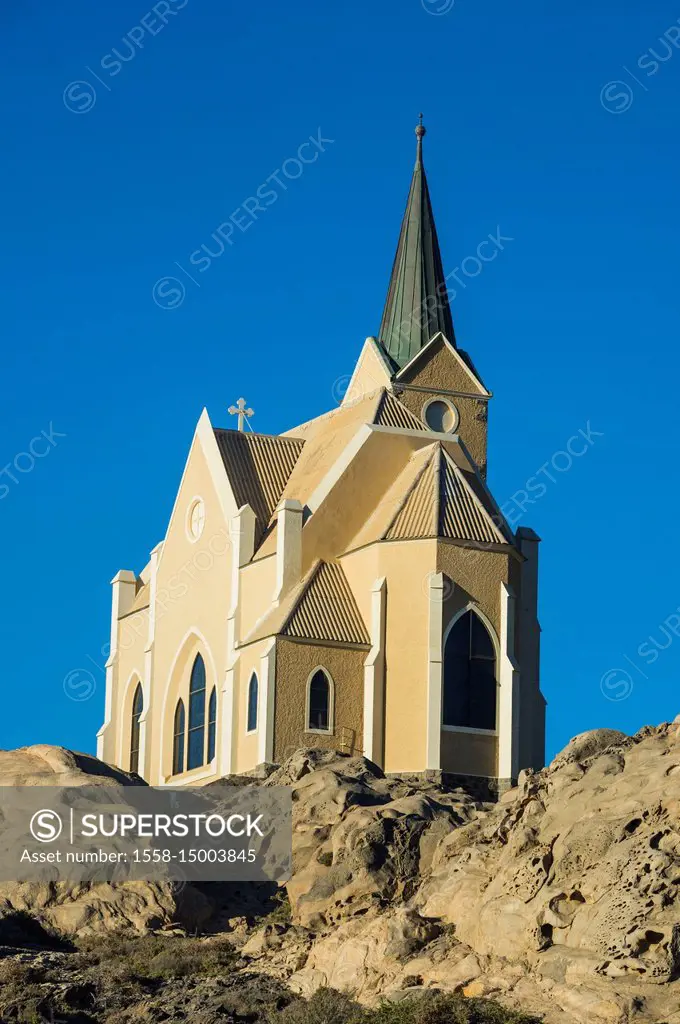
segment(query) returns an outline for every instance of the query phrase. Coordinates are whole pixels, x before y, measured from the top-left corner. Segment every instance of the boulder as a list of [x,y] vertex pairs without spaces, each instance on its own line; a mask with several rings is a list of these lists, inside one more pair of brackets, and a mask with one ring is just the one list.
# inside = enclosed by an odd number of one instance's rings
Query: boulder
[[[0,882],[0,936],[9,935],[13,943],[20,944],[23,933],[31,940],[33,922],[47,932],[67,936],[110,931],[132,931],[140,934],[167,927],[174,923],[193,929],[209,918],[211,910],[209,902],[194,888],[139,881],[128,881],[119,884],[50,882]],[[92,786],[117,784],[138,786],[145,784],[140,778],[108,765],[91,756],[48,745],[35,745],[12,751],[0,751],[0,786]]]

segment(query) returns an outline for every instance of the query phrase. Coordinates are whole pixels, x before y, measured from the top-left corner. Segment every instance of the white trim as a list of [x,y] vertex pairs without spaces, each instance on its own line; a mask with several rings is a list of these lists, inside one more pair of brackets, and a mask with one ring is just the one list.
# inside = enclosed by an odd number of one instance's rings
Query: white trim
[[[246,715],[245,713],[246,724],[245,735],[253,735],[257,733],[260,720],[260,700],[261,688],[257,671],[253,670],[250,675],[247,688],[246,697]],[[254,677],[257,684],[256,720],[255,727],[251,729],[248,726],[248,720],[250,705],[250,690],[252,683]]]
[[274,752],[275,700],[276,664],[276,641],[274,637],[265,649],[260,661],[259,692],[260,703],[258,711],[259,732],[258,739],[258,764],[273,762]]
[[520,678],[519,666],[515,658],[515,620],[516,608],[514,591],[505,583],[501,581],[500,590],[501,620],[501,659],[499,665],[500,692],[499,697],[499,725],[498,778],[516,779],[519,771],[519,752]]
[[[335,684],[332,676],[330,672],[325,666],[318,664],[309,675],[307,679],[305,690],[306,697],[305,702],[305,726],[304,733],[309,734],[334,735],[335,725]],[[324,672],[329,685],[329,729],[315,729],[309,727],[310,715],[310,705],[311,683],[315,675],[320,671]]]
[[234,741],[234,733],[237,716],[238,685],[237,676],[237,667],[240,656],[237,649],[241,639],[241,590],[242,584],[241,567],[248,563],[254,552],[256,516],[251,507],[247,504],[242,506],[230,521],[229,529],[232,540],[231,559],[230,601],[226,629],[226,669],[219,701],[221,727],[219,731],[218,753],[221,776],[233,773],[235,769],[236,745]]
[[487,629],[494,648],[495,662],[496,697],[496,724],[495,729],[491,730],[478,729],[470,727],[446,726],[443,722],[443,701],[442,705],[442,730],[447,731],[457,731],[492,736],[500,736],[501,716],[500,673],[501,669],[501,646],[495,630],[489,619],[481,609],[474,602],[470,601],[454,615],[445,630],[442,639],[442,660],[444,660],[444,654],[448,637],[454,625],[469,611],[474,612]]
[[[136,680],[137,684],[142,686],[143,706],[142,715],[146,710],[146,704],[142,673],[134,668],[129,675],[122,692],[123,699],[119,706],[120,723],[117,750],[117,763],[121,770],[129,772],[130,750],[126,747],[125,738],[129,739],[131,719],[128,713],[128,706],[131,711],[136,686],[130,694],[132,683]],[[138,767],[138,774],[143,775],[139,769],[144,767],[140,757]],[[140,721],[140,756],[141,754],[141,719]]]
[[382,767],[384,760],[384,704],[385,682],[385,649],[387,581],[384,577],[374,582],[371,592],[371,635],[372,647],[364,663],[363,736],[364,756]]
[[207,464],[209,473],[226,523],[238,512],[236,501],[226,472],[208,413],[204,407],[198,422],[191,443],[169,520],[166,532],[167,538],[178,510],[180,497],[194,449],[197,444],[201,447]]
[[432,572],[429,577],[428,608],[428,646],[426,763],[426,769],[441,769],[441,729],[443,709],[443,638],[444,590],[444,574]]
[[[460,423],[460,413],[455,404],[441,394],[436,394],[426,400],[421,409],[421,418],[423,422],[430,431],[446,436],[455,435]],[[444,430],[440,432],[434,431],[427,419],[427,411],[434,403],[440,403],[445,405],[453,416],[454,420],[453,426],[448,430]]]
[[[210,680],[214,686],[218,683],[215,662],[210,647],[202,633],[192,626],[185,634],[178,647],[166,679],[161,710],[160,729],[160,750],[158,772],[158,776],[160,780],[167,778],[182,778],[186,771],[177,776],[170,775],[166,776],[163,770],[167,736],[166,721],[170,691],[178,662],[183,655],[188,646],[188,641],[192,637],[198,641],[195,654],[201,654],[206,665],[206,710],[211,689]],[[186,718],[185,725],[187,741],[185,743],[185,765],[188,755],[189,712],[188,693],[188,686],[191,672],[195,659],[195,655],[191,663],[185,689],[181,681],[175,697],[173,708],[173,734],[174,732],[174,709],[178,699],[183,698],[185,705],[185,712]],[[216,731],[219,727],[220,716],[219,700],[218,696],[218,713]],[[209,680],[208,671],[209,663],[211,675]],[[207,714],[206,716],[206,741],[207,739]],[[170,764],[172,765],[172,749]],[[174,745],[174,734],[172,738]]]
[[450,726],[442,724],[442,729],[444,732],[459,733],[495,737],[497,737],[499,734],[497,729],[490,730],[486,729],[457,726]]
[[[205,502],[201,495],[195,495],[188,501],[185,517],[185,531],[186,537],[190,544],[194,544],[198,542],[202,536],[205,528]],[[194,535],[191,528],[191,519],[194,509],[200,505],[202,506],[203,514],[203,521],[198,535]]]
[[375,380],[369,369],[365,372],[374,386],[362,394],[360,398],[367,397],[374,392],[376,388],[389,387],[393,372],[387,363],[375,337],[368,337],[365,341],[341,404],[341,408],[352,403],[355,399],[354,393],[356,379],[364,367],[363,365],[369,351],[377,358],[379,367],[384,374],[382,383]]
[[178,775],[168,775],[163,778],[159,785],[172,785],[173,787],[188,786],[195,782],[202,781],[213,776],[217,776],[216,759],[213,759],[208,766],[203,766],[199,769],[194,769],[189,772],[186,771]]

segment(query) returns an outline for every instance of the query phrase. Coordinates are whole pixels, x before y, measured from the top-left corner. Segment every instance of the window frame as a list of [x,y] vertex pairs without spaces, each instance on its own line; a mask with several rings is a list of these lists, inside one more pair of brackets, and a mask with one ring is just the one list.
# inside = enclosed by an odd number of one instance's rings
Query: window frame
[[[175,705],[175,709],[173,717],[172,772],[172,777],[184,774],[185,771],[187,730],[186,711],[184,699],[180,696]],[[178,714],[181,710],[181,732],[177,726]],[[181,759],[178,755],[178,741],[181,737]]]
[[216,685],[213,685],[210,691],[207,702],[207,718],[206,743],[205,764],[209,765],[215,760],[217,752],[216,746],[217,736],[217,692]]
[[[442,684],[441,707],[441,730],[445,732],[495,737],[500,735],[500,647],[495,630],[489,620],[474,603],[469,603],[452,617],[444,633],[442,641]],[[496,723],[494,729],[488,729],[476,727],[448,725],[444,723],[446,672],[446,647],[449,635],[459,620],[468,613],[474,614],[485,628],[491,641],[494,652],[494,663]]]
[[[332,676],[328,669],[322,665],[317,665],[308,676],[306,684],[305,719],[305,733],[318,735],[331,736],[335,734],[335,684]],[[329,703],[328,710],[328,729],[323,729],[314,728],[310,726],[311,699],[311,689],[312,681],[319,672],[323,673],[328,684]]]
[[[460,412],[456,405],[443,395],[434,395],[424,402],[421,412],[421,418],[428,431],[435,433],[443,437],[447,437],[455,435],[460,425]],[[446,406],[453,417],[453,426],[448,430],[439,431],[432,427],[427,418],[427,413],[430,406],[440,403]]]
[[[202,655],[199,651],[193,660],[189,678],[188,697],[185,761],[185,772],[191,772],[206,766],[206,749],[208,684],[206,664]],[[192,726],[192,698],[201,693],[203,694],[203,707],[202,722],[198,725]],[[201,761],[197,764],[190,765],[191,743],[192,733],[197,733],[201,732]],[[203,686],[199,689],[192,689],[194,677],[199,660],[203,668]]]
[[[128,760],[129,764],[129,772],[139,774],[139,758],[141,751],[141,721],[144,711],[144,694],[141,680],[138,680],[133,693],[130,716],[130,731],[129,754]],[[138,712],[136,708],[139,697],[141,702]]]
[[[259,703],[260,693],[259,678],[256,671],[252,670],[249,680],[246,695],[246,730],[245,728],[246,735],[252,735],[256,734],[258,730],[260,713]],[[251,694],[253,687],[253,683],[255,683],[256,694],[255,705],[254,704],[255,720],[254,724],[251,728]]]

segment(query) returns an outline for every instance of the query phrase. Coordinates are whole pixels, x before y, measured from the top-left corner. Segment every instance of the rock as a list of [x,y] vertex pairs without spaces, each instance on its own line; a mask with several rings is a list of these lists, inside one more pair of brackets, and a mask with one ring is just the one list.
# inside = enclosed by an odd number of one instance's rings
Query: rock
[[[68,935],[127,930],[141,934],[179,923],[193,930],[205,922],[211,913],[210,904],[198,891],[187,885],[179,894],[171,884],[131,881],[118,884],[0,882],[0,942],[3,933],[12,933],[17,944],[26,928],[25,916],[46,930]],[[0,751],[0,786],[106,786],[112,783],[137,786],[146,784],[138,777],[118,770],[91,756],[48,745],[35,745],[12,751]]]
[[626,734],[612,729],[596,729],[578,735],[572,739],[553,761],[550,767],[555,771],[570,763],[577,762],[582,762],[613,746],[620,746],[628,741]]

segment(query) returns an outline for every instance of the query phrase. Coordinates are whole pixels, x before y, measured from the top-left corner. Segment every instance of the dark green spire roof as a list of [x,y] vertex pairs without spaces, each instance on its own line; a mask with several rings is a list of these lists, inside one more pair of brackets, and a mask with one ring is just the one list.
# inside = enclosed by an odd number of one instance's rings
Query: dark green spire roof
[[417,141],[417,156],[406,209],[402,225],[379,335],[379,340],[394,362],[401,368],[440,331],[455,345],[453,325],[437,235],[427,181],[422,158],[422,140],[426,132],[421,122],[416,129]]

